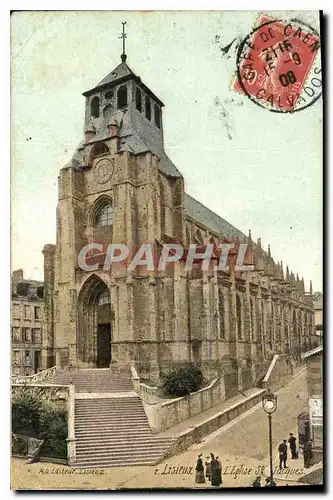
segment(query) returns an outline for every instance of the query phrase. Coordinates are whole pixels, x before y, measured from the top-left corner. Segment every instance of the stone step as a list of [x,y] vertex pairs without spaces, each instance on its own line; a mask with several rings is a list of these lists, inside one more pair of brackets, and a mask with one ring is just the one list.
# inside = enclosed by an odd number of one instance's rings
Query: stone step
[[163,453],[166,449],[162,448],[155,451],[142,449],[137,451],[131,451],[130,457],[128,452],[125,451],[121,453],[118,453],[113,450],[108,453],[104,454],[96,453],[96,456],[90,455],[77,455],[76,460],[78,464],[81,461],[92,463],[98,463],[105,460],[114,460],[118,459],[127,460],[130,458],[132,460],[136,458],[144,460],[147,459],[156,461]]
[[[108,432],[103,430],[101,435],[101,428],[98,432],[98,430],[90,429],[92,430],[81,431],[75,432],[76,439],[80,442],[83,440],[89,440],[91,441],[95,439],[101,441],[108,439],[112,440],[112,438],[120,440],[121,436],[115,432],[110,434],[110,436],[106,436],[104,432]],[[134,440],[138,437],[142,438],[143,437],[150,438],[154,435],[149,430],[145,430],[137,429],[135,433],[130,434],[126,432],[125,436]]]
[[116,455],[119,451],[123,449],[129,451],[132,456],[132,451],[139,450],[146,448],[154,451],[159,450],[158,453],[162,450],[162,452],[169,447],[173,443],[169,442],[163,442],[161,443],[153,443],[147,444],[141,443],[137,445],[129,445],[125,443],[121,446],[113,445],[111,452],[109,447],[107,445],[98,447],[90,446],[88,445],[76,448],[76,452],[77,456],[82,456],[87,454],[93,454],[99,456],[103,453],[109,453]]
[[84,462],[84,460],[77,463],[72,466],[73,468],[78,469],[100,468],[129,467],[151,466],[155,465],[159,460],[155,458],[151,459],[144,458],[146,459],[139,458],[139,459],[132,458],[134,459],[128,459],[112,460],[100,461],[94,464]]

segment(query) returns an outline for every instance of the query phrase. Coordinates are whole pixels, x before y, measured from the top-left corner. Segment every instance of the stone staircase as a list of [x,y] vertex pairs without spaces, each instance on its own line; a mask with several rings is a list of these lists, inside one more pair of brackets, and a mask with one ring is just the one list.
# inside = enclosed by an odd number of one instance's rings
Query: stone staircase
[[75,405],[76,463],[72,466],[84,468],[147,465],[154,465],[167,451],[174,441],[173,437],[160,437],[152,434],[140,397],[127,397],[118,397],[83,399],[76,399]]
[[150,428],[141,399],[135,394],[129,371],[118,371],[107,369],[96,369],[64,370],[57,368],[54,374],[43,383],[47,384],[74,385],[75,393],[74,419],[76,450],[76,459],[72,466],[76,468],[99,468],[120,466],[153,465],[164,456],[174,441],[173,437],[159,437],[153,434]]
[[127,372],[122,372],[115,373],[108,369],[83,369],[75,371],[62,370],[57,368],[55,374],[47,380],[46,384],[62,384],[66,385],[73,384],[77,393],[108,393],[133,391],[133,387],[130,374]]

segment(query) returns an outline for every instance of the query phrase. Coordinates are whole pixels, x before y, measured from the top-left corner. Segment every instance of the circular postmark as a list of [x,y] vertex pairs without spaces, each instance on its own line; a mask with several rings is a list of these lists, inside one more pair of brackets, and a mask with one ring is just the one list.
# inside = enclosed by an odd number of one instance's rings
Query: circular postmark
[[113,173],[114,167],[114,161],[109,159],[110,158],[103,158],[99,160],[98,160],[94,166],[94,177],[97,183],[102,184],[106,183],[111,177]]
[[322,86],[320,36],[315,29],[303,22],[295,19],[289,21],[277,20],[272,20],[266,17],[262,17],[258,26],[240,43],[237,54],[237,79],[234,85],[235,90],[244,94],[254,103],[273,112],[290,113],[303,110],[316,102],[322,94]]

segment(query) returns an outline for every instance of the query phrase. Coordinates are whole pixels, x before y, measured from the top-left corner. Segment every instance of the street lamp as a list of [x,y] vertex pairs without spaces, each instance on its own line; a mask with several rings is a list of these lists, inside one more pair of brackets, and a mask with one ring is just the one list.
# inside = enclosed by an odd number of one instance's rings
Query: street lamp
[[277,396],[272,393],[269,388],[262,396],[262,402],[263,408],[268,415],[269,425],[269,443],[270,465],[270,481],[273,482],[273,468],[272,445],[272,414],[276,411],[277,407]]

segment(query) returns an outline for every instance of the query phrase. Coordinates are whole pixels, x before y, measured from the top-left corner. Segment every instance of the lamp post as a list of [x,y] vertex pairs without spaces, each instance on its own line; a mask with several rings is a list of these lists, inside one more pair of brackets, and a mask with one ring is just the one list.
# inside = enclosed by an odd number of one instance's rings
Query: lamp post
[[262,397],[262,402],[263,408],[268,415],[269,427],[269,444],[270,466],[270,481],[273,482],[273,467],[272,444],[272,414],[276,411],[277,407],[277,396],[272,393],[268,388]]

